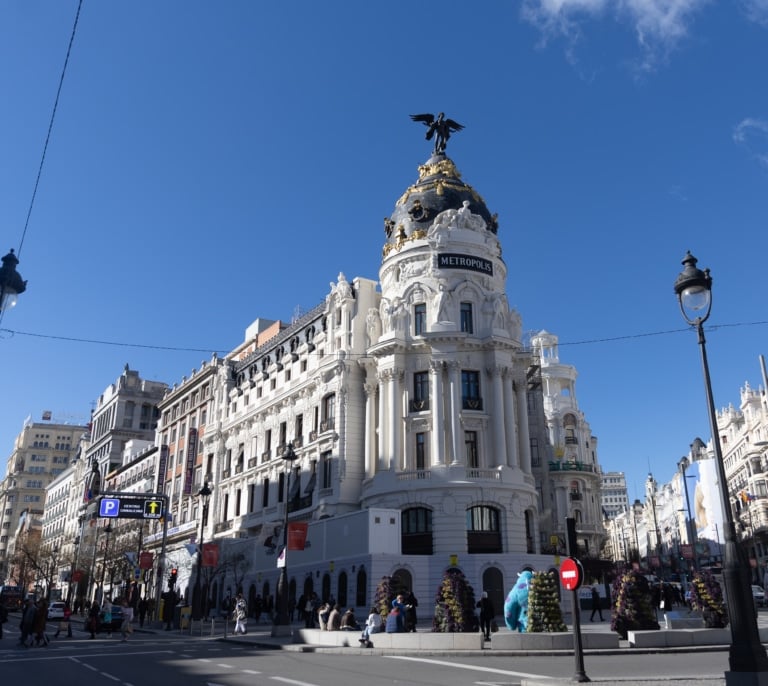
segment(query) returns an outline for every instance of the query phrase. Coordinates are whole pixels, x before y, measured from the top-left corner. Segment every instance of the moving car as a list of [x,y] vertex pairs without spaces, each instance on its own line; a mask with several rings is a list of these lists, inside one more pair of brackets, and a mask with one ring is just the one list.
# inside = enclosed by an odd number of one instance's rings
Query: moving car
[[64,611],[65,603],[61,601],[52,602],[48,608],[47,617],[48,620],[60,620],[64,618]]
[[756,605],[759,607],[766,607],[766,599],[764,590],[761,586],[753,584],[751,587],[752,591],[752,595]]

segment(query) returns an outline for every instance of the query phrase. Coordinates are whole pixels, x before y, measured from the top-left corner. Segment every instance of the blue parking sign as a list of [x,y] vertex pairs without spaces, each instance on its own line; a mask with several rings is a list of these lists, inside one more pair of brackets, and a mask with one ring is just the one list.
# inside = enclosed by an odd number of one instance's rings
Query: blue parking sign
[[101,498],[99,505],[99,517],[110,517],[115,518],[119,516],[120,508],[120,498]]

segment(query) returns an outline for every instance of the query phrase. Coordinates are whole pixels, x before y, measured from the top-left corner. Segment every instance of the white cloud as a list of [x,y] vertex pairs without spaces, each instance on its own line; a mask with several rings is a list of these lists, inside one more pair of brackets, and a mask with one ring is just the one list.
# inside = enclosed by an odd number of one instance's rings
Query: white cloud
[[744,118],[734,129],[732,136],[735,143],[744,147],[752,157],[758,161],[762,166],[768,167],[768,120],[752,118]]
[[745,14],[749,20],[764,26],[768,27],[768,0],[741,0],[741,5],[743,8]]
[[[606,15],[613,16],[619,23],[630,27],[635,33],[643,54],[642,65],[643,69],[650,69],[670,52],[688,34],[689,28],[695,17],[712,0],[523,0],[521,13],[523,18],[541,30],[544,42],[554,37],[564,37],[572,46],[580,39],[584,22]],[[768,0],[744,0],[749,3],[768,7]]]

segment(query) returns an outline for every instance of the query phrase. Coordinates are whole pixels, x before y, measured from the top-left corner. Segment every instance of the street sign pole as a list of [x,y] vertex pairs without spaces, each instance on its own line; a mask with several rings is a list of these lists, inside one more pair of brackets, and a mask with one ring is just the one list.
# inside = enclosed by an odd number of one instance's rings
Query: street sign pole
[[580,563],[575,557],[577,551],[575,518],[566,518],[566,526],[567,532],[566,541],[568,558],[561,564],[561,579],[565,587],[571,590],[574,641],[575,672],[572,680],[576,682],[591,682],[590,678],[586,674],[584,664],[580,616],[580,605],[578,593],[583,581],[583,569]]

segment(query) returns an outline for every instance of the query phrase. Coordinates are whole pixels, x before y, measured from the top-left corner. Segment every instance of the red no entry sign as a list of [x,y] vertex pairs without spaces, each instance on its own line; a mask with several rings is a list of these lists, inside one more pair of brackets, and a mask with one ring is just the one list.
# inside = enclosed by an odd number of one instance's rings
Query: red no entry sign
[[560,569],[560,573],[561,583],[564,588],[568,590],[576,590],[581,587],[583,580],[583,569],[579,561],[571,556],[563,560]]

